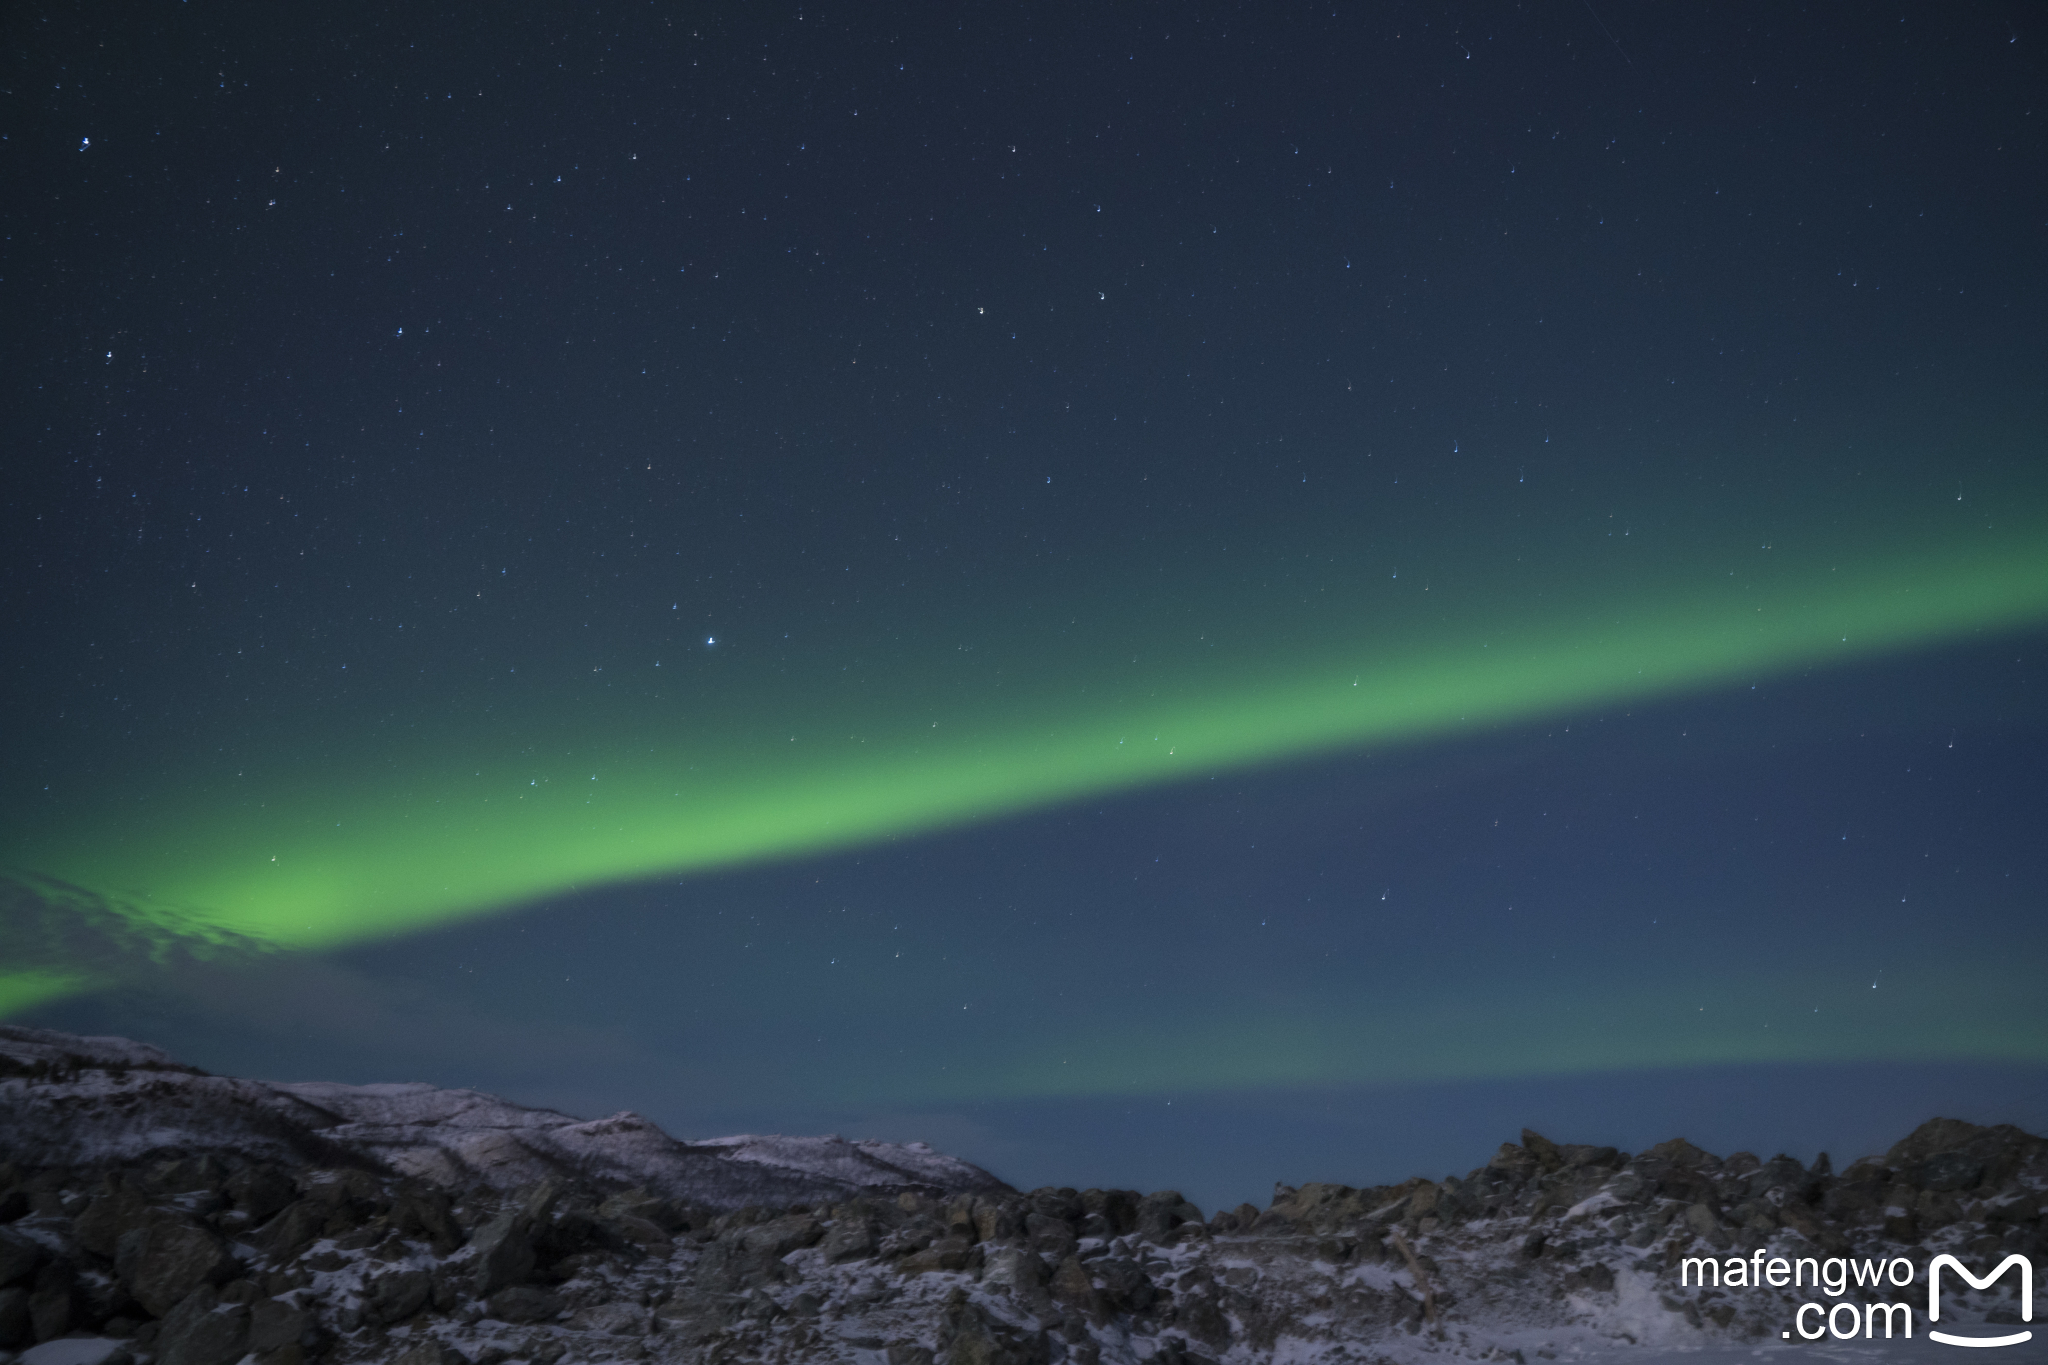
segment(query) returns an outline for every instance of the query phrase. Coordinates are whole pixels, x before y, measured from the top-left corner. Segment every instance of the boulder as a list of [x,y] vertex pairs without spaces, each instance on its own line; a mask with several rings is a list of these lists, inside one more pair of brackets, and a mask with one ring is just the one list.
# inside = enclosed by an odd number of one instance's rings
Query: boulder
[[655,1306],[654,1316],[663,1329],[663,1336],[687,1345],[696,1345],[723,1331],[731,1323],[734,1305],[728,1297],[698,1289],[689,1289]]
[[1147,1196],[1138,1206],[1134,1235],[1142,1240],[1163,1244],[1175,1241],[1175,1230],[1185,1223],[1199,1223],[1203,1221],[1201,1211],[1175,1190],[1165,1190]]
[[649,1310],[628,1302],[610,1302],[593,1305],[579,1310],[571,1317],[569,1325],[578,1330],[591,1331],[623,1336],[644,1336],[649,1328]]
[[250,1323],[246,1349],[259,1354],[300,1343],[314,1321],[311,1313],[286,1299],[264,1298],[250,1305]]
[[1231,1326],[1223,1311],[1217,1286],[1205,1276],[1197,1280],[1183,1281],[1176,1293],[1175,1325],[1197,1341],[1219,1352],[1228,1349],[1232,1336]]
[[207,1227],[173,1215],[161,1214],[121,1235],[115,1252],[116,1273],[131,1294],[151,1316],[164,1317],[201,1285],[216,1285],[228,1279],[237,1264],[224,1242]]
[[1717,1167],[1721,1164],[1712,1154],[1698,1148],[1682,1138],[1674,1138],[1648,1149],[1643,1155],[1647,1158],[1662,1162],[1680,1170],[1693,1170],[1703,1167]]
[[419,1237],[429,1242],[436,1254],[445,1256],[463,1245],[464,1235],[454,1217],[451,1202],[444,1192],[430,1187],[413,1185],[401,1189],[393,1202],[389,1215],[393,1228],[403,1235]]
[[411,1317],[425,1307],[433,1289],[433,1277],[427,1270],[409,1269],[381,1275],[371,1282],[364,1297],[364,1311],[375,1322],[385,1325],[395,1325]]
[[1067,1256],[1052,1272],[1047,1287],[1053,1299],[1093,1323],[1100,1325],[1108,1320],[1105,1302],[1097,1291],[1087,1268],[1074,1256]]
[[60,1260],[45,1265],[37,1273],[29,1299],[29,1311],[33,1335],[38,1342],[53,1339],[84,1325],[76,1268]]
[[652,1221],[630,1213],[619,1213],[597,1219],[597,1226],[610,1241],[622,1246],[636,1246],[652,1254],[665,1256],[673,1252],[673,1242],[664,1229]]
[[1101,1282],[1100,1294],[1106,1306],[1121,1311],[1141,1313],[1149,1311],[1158,1299],[1160,1293],[1143,1268],[1133,1261],[1118,1257],[1105,1257],[1093,1263],[1092,1272]]
[[1008,1293],[1017,1306],[1042,1322],[1056,1317],[1057,1310],[1045,1286],[1049,1273],[1044,1261],[1036,1254],[1021,1246],[998,1246],[986,1253],[982,1282],[991,1289]]
[[876,1253],[877,1244],[872,1223],[866,1218],[846,1215],[837,1221],[823,1240],[822,1251],[827,1263],[838,1264],[871,1256]]
[[1105,1240],[1128,1234],[1136,1228],[1139,1198],[1133,1191],[1117,1189],[1105,1190],[1091,1188],[1082,1192],[1081,1197],[1084,1213],[1081,1229],[1082,1235],[1099,1237]]
[[1050,1358],[1049,1346],[1043,1333],[1026,1334],[994,1319],[974,1303],[961,1302],[949,1306],[939,1328],[939,1358],[949,1365],[1046,1365]]
[[29,1290],[24,1287],[0,1288],[0,1348],[17,1347],[33,1343],[33,1332]]
[[1526,1127],[1521,1133],[1521,1146],[1540,1172],[1547,1173],[1561,1168],[1565,1163],[1564,1154],[1556,1143]]
[[40,1244],[10,1229],[0,1229],[0,1288],[26,1282],[47,1258],[48,1254]]
[[935,1272],[958,1272],[978,1269],[982,1262],[983,1253],[980,1247],[963,1237],[950,1236],[937,1239],[926,1248],[902,1259],[897,1267],[906,1277]]
[[282,1171],[275,1167],[264,1165],[250,1165],[237,1172],[224,1183],[222,1192],[236,1210],[245,1215],[252,1224],[264,1222],[288,1206],[294,1199],[296,1191],[294,1182]]
[[1067,1187],[1039,1187],[1025,1197],[1029,1210],[1062,1221],[1075,1222],[1085,1215],[1086,1207],[1078,1191]]
[[500,1214],[477,1231],[471,1243],[474,1254],[475,1278],[474,1291],[478,1297],[487,1297],[506,1287],[523,1282],[534,1270],[536,1259],[531,1234],[531,1220],[520,1210],[511,1210]]
[[431,1337],[424,1337],[414,1341],[393,1361],[393,1365],[469,1365],[468,1358],[453,1348]]
[[73,1223],[73,1235],[81,1247],[105,1259],[113,1260],[122,1234],[148,1220],[154,1212],[153,1204],[142,1193],[118,1179],[110,1179]]
[[1967,1152],[1952,1151],[1938,1154],[1912,1167],[1908,1174],[1910,1182],[1921,1189],[1937,1192],[1955,1192],[1973,1189],[1985,1179],[1988,1163]]
[[1031,1248],[1054,1264],[1075,1252],[1079,1237],[1067,1221],[1038,1212],[1030,1212],[1025,1219],[1025,1231]]
[[291,1203],[249,1238],[250,1243],[275,1260],[287,1260],[321,1235],[329,1219],[330,1209],[314,1200],[302,1199]]
[[251,1314],[248,1305],[222,1301],[214,1287],[203,1283],[170,1309],[164,1317],[156,1342],[157,1365],[232,1365],[246,1353]]
[[984,1198],[976,1201],[974,1209],[974,1228],[976,1239],[985,1242],[1010,1241],[1021,1237],[1023,1230],[1022,1211],[1015,1201],[992,1200]]
[[488,1315],[505,1322],[528,1323],[551,1321],[564,1311],[566,1305],[559,1296],[535,1286],[517,1285],[499,1290],[488,1298],[486,1305]]
[[792,1251],[814,1245],[824,1237],[824,1228],[816,1219],[806,1215],[790,1215],[747,1228],[738,1234],[737,1242],[750,1255],[779,1258]]
[[1567,1292],[1586,1290],[1604,1293],[1613,1291],[1616,1283],[1612,1268],[1604,1263],[1595,1262],[1573,1271],[1564,1278],[1563,1286]]

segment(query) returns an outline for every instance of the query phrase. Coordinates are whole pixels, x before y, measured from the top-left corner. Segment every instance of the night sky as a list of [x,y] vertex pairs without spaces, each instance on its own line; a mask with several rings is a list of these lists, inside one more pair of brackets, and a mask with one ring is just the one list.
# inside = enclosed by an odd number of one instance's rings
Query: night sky
[[1476,1166],[1527,1123],[1560,1140],[1861,1155],[1935,1113],[2048,1128],[2048,28],[2036,6],[1199,5],[285,7],[193,2],[8,7],[0,127],[0,679],[0,1017],[150,1040],[207,1069],[277,1079],[432,1080],[593,1116],[632,1107],[684,1137],[779,1130],[931,1141],[1018,1184],[1178,1186],[1206,1208],[1315,1178],[1358,1184]]

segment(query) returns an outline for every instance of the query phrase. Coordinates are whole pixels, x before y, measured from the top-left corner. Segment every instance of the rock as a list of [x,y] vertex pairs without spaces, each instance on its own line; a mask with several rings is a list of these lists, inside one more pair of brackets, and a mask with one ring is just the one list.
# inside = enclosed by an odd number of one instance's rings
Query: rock
[[1095,1287],[1087,1268],[1074,1256],[1069,1255],[1052,1272],[1047,1287],[1052,1299],[1098,1325],[1107,1321],[1106,1305]]
[[748,1254],[779,1258],[792,1251],[814,1245],[825,1236],[823,1226],[814,1218],[804,1215],[794,1215],[776,1219],[746,1229],[736,1238],[739,1244]]
[[1907,1176],[1912,1184],[1924,1190],[1936,1192],[1962,1191],[1975,1188],[1987,1175],[1987,1163],[1965,1152],[1952,1151],[1937,1154],[1911,1168]]
[[666,1232],[653,1222],[630,1213],[621,1213],[599,1219],[598,1225],[605,1235],[617,1244],[628,1246],[637,1246],[650,1253],[665,1256],[672,1252],[674,1244]]
[[82,1247],[96,1255],[109,1260],[114,1258],[121,1235],[147,1221],[154,1212],[153,1205],[142,1193],[123,1182],[110,1180],[107,1187],[95,1196],[73,1224],[73,1236]]
[[1040,1187],[1025,1197],[1029,1211],[1070,1223],[1078,1221],[1088,1211],[1078,1191],[1067,1187]]
[[120,1235],[115,1258],[116,1274],[150,1316],[163,1317],[201,1285],[221,1284],[237,1266],[226,1245],[211,1230],[173,1215],[162,1213]]
[[54,1261],[38,1270],[29,1299],[29,1310],[32,1332],[38,1342],[51,1340],[83,1325],[82,1298],[78,1291],[76,1269],[66,1262]]
[[264,1298],[250,1305],[250,1325],[246,1346],[249,1351],[261,1353],[299,1343],[314,1322],[311,1313],[287,1300],[275,1298]]
[[250,1242],[267,1255],[277,1260],[289,1259],[321,1234],[329,1218],[330,1210],[315,1201],[302,1199],[291,1203],[249,1238]]
[[885,1258],[895,1258],[923,1250],[938,1238],[940,1230],[934,1223],[915,1221],[906,1226],[898,1228],[883,1238],[877,1250],[878,1255]]
[[982,1263],[983,1249],[962,1237],[955,1236],[938,1239],[925,1249],[904,1258],[897,1264],[901,1273],[908,1276],[937,1272],[954,1272],[978,1269]]
[[565,1304],[559,1296],[534,1286],[519,1285],[498,1290],[487,1299],[487,1315],[505,1322],[524,1323],[551,1321],[564,1311]]
[[10,1229],[0,1229],[0,1288],[26,1282],[49,1256],[40,1244]]
[[156,1343],[157,1365],[231,1365],[246,1353],[251,1314],[245,1304],[223,1303],[212,1285],[201,1285],[176,1304],[164,1317]]
[[971,1302],[950,1305],[939,1330],[939,1359],[947,1365],[1044,1365],[1051,1357],[1044,1333],[1024,1334],[994,1319]]
[[429,1187],[409,1186],[401,1190],[393,1202],[389,1216],[394,1229],[404,1235],[417,1236],[429,1242],[436,1254],[446,1256],[464,1244],[464,1235],[454,1217],[450,1200],[444,1192]]
[[372,1321],[386,1326],[398,1324],[411,1317],[427,1304],[433,1290],[433,1277],[427,1270],[404,1270],[382,1275],[372,1281],[365,1296],[364,1309]]
[[477,1231],[471,1243],[475,1258],[474,1292],[480,1297],[489,1297],[505,1287],[519,1284],[533,1272],[536,1260],[531,1234],[531,1220],[517,1209],[499,1214]]
[[1693,1170],[1703,1166],[1716,1166],[1720,1164],[1716,1158],[1682,1138],[1674,1138],[1651,1148],[1642,1155],[1681,1170]]
[[1023,1233],[1022,1212],[1014,1201],[991,1200],[984,1198],[977,1200],[974,1209],[974,1231],[977,1240],[985,1242],[1008,1241],[1021,1237]]
[[294,1183],[282,1170],[266,1165],[250,1165],[237,1172],[224,1183],[222,1192],[236,1210],[246,1215],[251,1224],[261,1223],[285,1208],[293,1201],[297,1190]]
[[872,1223],[864,1217],[848,1216],[839,1219],[823,1240],[822,1253],[829,1264],[838,1264],[875,1255],[877,1244]]
[[1547,1173],[1562,1168],[1565,1156],[1555,1143],[1530,1129],[1521,1130],[1521,1146],[1540,1172]]
[[970,1241],[979,1240],[975,1217],[976,1196],[964,1193],[951,1201],[941,1213],[939,1221],[947,1236],[963,1237]]
[[649,1311],[636,1304],[621,1302],[610,1302],[594,1305],[579,1310],[571,1317],[569,1325],[579,1330],[600,1332],[623,1336],[641,1336],[647,1333],[649,1326]]
[[[1921,1124],[1910,1134],[1892,1147],[1885,1155],[1884,1164],[1894,1169],[1907,1169],[1935,1155],[1973,1147],[1995,1130],[1959,1120],[1937,1117]],[[2023,1138],[2030,1136],[2013,1129],[2013,1133]]]
[[1093,1263],[1093,1275],[1101,1281],[1101,1294],[1106,1306],[1123,1311],[1145,1313],[1151,1309],[1159,1297],[1158,1290],[1142,1267],[1130,1260],[1116,1257],[1105,1257]]
[[1226,1350],[1232,1338],[1231,1326],[1222,1309],[1218,1287],[1205,1271],[1185,1278],[1178,1285],[1175,1296],[1176,1310],[1174,1318],[1175,1325],[1199,1342],[1219,1352]]
[[1054,1264],[1073,1254],[1078,1244],[1078,1237],[1074,1230],[1066,1221],[1038,1212],[1030,1212],[1025,1219],[1025,1231],[1032,1249]]
[[1084,1213],[1082,1235],[1111,1239],[1128,1234],[1135,1229],[1139,1199],[1133,1191],[1090,1189],[1082,1192],[1081,1197]]
[[547,1219],[568,1191],[566,1184],[557,1176],[550,1175],[522,1189],[519,1193],[522,1211],[530,1224],[539,1224]]
[[982,1283],[998,1293],[1007,1293],[1019,1309],[1040,1322],[1051,1322],[1058,1318],[1059,1310],[1045,1287],[1049,1272],[1043,1260],[1027,1248],[1011,1245],[991,1248],[986,1251]]
[[470,1365],[469,1359],[453,1348],[431,1337],[425,1337],[415,1341],[400,1355],[395,1358],[391,1365]]
[[722,1332],[731,1322],[733,1305],[723,1296],[693,1288],[655,1306],[654,1315],[666,1338],[670,1337],[686,1345],[696,1345]]
[[1175,1233],[1182,1224],[1203,1222],[1199,1208],[1184,1199],[1179,1191],[1167,1190],[1149,1195],[1139,1204],[1133,1236],[1159,1244],[1168,1244],[1176,1240]]
[[1564,1279],[1564,1287],[1567,1292],[1578,1290],[1589,1290],[1597,1292],[1613,1292],[1616,1283],[1612,1268],[1606,1264],[1595,1262],[1572,1272]]
[[31,1297],[28,1289],[23,1287],[0,1289],[0,1348],[23,1346],[34,1340],[29,1302]]
[[311,1169],[301,1173],[297,1182],[301,1196],[330,1211],[330,1218],[338,1214],[350,1226],[357,1225],[368,1218],[389,1208],[390,1202],[376,1178],[366,1171],[353,1168]]

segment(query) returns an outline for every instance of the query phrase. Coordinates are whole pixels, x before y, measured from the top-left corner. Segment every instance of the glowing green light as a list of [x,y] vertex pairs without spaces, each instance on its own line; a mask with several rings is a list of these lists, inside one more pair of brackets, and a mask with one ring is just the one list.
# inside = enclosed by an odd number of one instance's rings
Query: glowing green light
[[20,1014],[39,1005],[88,989],[92,983],[87,977],[36,971],[0,973],[0,1017]]
[[[108,811],[11,835],[5,862],[281,945],[319,947],[383,936],[517,904],[566,889],[798,855],[994,817],[1069,799],[1345,747],[1431,737],[1779,671],[1835,664],[2048,619],[2048,554],[2042,537],[2019,535],[1859,558],[1848,567],[1811,559],[1761,580],[1580,594],[1512,593],[1422,624],[1325,611],[1315,643],[1297,643],[1282,657],[1119,680],[1112,661],[1080,651],[1064,670],[1065,690],[1042,685],[1014,701],[875,707],[870,735],[851,733],[841,708],[788,724],[711,725],[650,703],[538,721],[518,749],[426,741],[357,766],[300,764],[262,789],[147,816]],[[16,977],[0,1013],[61,989],[42,978]]]

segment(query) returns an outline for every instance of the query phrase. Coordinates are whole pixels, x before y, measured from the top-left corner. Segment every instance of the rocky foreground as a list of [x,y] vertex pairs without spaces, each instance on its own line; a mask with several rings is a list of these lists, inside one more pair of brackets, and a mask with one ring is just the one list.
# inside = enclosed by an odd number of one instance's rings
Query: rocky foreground
[[[274,1086],[207,1076],[141,1044],[0,1027],[0,1359],[31,1365],[298,1365],[309,1361],[459,1365],[623,1361],[1007,1365],[1535,1358],[1784,1339],[1800,1303],[1910,1302],[1924,1334],[1928,1259],[1951,1250],[1982,1273],[2013,1251],[2048,1269],[2048,1139],[1936,1118],[1885,1153],[1842,1169],[1740,1153],[1721,1159],[1676,1139],[1635,1155],[1524,1134],[1469,1176],[1383,1187],[1277,1186],[1272,1204],[1204,1214],[1174,1192],[1049,1188],[1024,1193],[924,1147],[798,1138],[679,1143],[631,1114],[591,1124],[465,1092],[420,1087]],[[1908,1260],[1912,1287],[1849,1285],[1844,1292],[1679,1284],[1684,1259],[1750,1256]],[[2015,1275],[1988,1291],[1950,1299],[1941,1327],[2018,1322]]]

